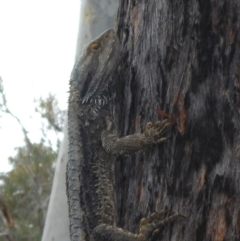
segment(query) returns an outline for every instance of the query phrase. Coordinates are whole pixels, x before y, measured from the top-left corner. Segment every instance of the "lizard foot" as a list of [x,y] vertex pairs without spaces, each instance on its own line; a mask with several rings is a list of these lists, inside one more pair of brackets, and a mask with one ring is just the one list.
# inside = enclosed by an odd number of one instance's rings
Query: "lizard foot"
[[148,122],[145,127],[144,133],[146,137],[150,139],[152,142],[157,144],[163,142],[169,138],[167,137],[162,137],[162,134],[170,127],[174,124],[171,120],[167,119],[163,121],[157,121],[156,123]]
[[162,210],[164,211],[154,213],[147,218],[143,218],[140,223],[140,227],[139,234],[135,234],[127,231],[123,229],[113,226],[105,224],[101,224],[94,228],[93,232],[91,236],[91,241],[148,241],[153,240],[153,239],[157,232],[160,232],[166,224],[173,222],[175,219],[180,218],[185,218],[184,216],[179,214],[173,215],[172,215],[168,217],[165,216],[171,212],[167,210]]
[[140,222],[140,226],[139,235],[138,233],[139,240],[149,240],[157,234],[163,229],[165,225],[170,223],[179,218],[184,218],[186,217],[180,214],[171,215],[167,217],[165,216],[171,212],[168,210],[162,210],[162,211],[151,214],[148,218],[143,218]]

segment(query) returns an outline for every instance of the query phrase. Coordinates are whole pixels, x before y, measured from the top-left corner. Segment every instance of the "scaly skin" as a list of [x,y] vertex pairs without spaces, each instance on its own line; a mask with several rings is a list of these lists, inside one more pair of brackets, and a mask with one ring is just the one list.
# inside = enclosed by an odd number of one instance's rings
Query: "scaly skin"
[[135,134],[120,138],[118,137],[112,121],[109,102],[110,98],[109,94],[113,75],[119,61],[119,41],[114,31],[111,29],[105,32],[85,47],[79,60],[74,66],[70,81],[70,91],[68,113],[69,157],[67,168],[67,191],[69,207],[70,227],[70,235],[72,241],[95,241],[99,240],[112,241],[123,240],[128,241],[141,240],[145,240],[153,234],[155,230],[161,228],[166,222],[171,221],[180,216],[179,215],[171,216],[164,221],[163,215],[156,215],[156,219],[151,218],[141,224],[140,234],[136,235],[115,227],[116,213],[114,194],[114,155],[123,155],[142,150],[149,146],[165,141],[167,139],[161,135],[172,123],[168,121],[154,123],[148,123],[143,133]]

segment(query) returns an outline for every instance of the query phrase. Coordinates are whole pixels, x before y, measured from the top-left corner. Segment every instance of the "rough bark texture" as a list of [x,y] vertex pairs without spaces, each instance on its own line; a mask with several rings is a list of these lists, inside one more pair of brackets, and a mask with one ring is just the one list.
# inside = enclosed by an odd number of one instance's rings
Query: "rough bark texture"
[[140,219],[155,211],[167,208],[187,216],[186,220],[176,221],[173,226],[165,228],[161,240],[189,240],[193,241],[212,240],[216,241],[229,240],[240,240],[240,111],[240,43],[239,39],[240,15],[240,2],[236,0],[227,1],[217,0],[182,0],[178,1],[158,0],[120,0],[120,6],[118,14],[117,25],[122,45],[122,54],[123,58],[118,70],[117,89],[115,105],[115,119],[121,136],[138,132],[143,129],[147,121],[155,121],[162,118],[156,113],[156,109],[162,109],[177,119],[177,125],[172,128],[172,138],[163,144],[146,152],[127,158],[123,158],[117,162],[116,175],[116,190],[118,213],[118,226],[136,232]]

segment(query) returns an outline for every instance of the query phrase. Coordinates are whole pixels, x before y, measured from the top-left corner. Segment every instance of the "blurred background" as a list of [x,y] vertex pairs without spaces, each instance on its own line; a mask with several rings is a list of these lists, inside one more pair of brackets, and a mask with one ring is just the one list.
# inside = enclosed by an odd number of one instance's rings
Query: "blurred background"
[[79,55],[83,46],[106,29],[113,26],[117,8],[118,0],[68,0],[21,0],[0,0],[0,240],[20,241],[41,240],[69,240],[68,225],[67,203],[65,187],[65,168],[67,160],[67,123],[66,118],[69,78],[75,60]]
[[[13,0],[8,1],[0,0],[0,131],[0,202],[3,218],[0,223],[0,240],[40,240],[43,228],[47,210],[59,145],[62,138],[63,123],[67,105],[67,94],[69,77],[74,61],[77,35],[80,4],[80,0],[53,0],[49,1]],[[6,234],[11,229],[11,237]]]

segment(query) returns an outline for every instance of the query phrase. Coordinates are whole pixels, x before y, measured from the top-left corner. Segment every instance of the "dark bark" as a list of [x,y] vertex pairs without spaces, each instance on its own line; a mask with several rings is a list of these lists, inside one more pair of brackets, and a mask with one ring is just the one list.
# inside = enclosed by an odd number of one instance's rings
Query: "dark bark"
[[218,241],[227,240],[240,240],[240,79],[240,29],[240,0],[223,1],[219,0],[181,0],[177,1],[149,0],[120,0],[120,5],[117,22],[118,31],[122,44],[122,60],[118,70],[117,85],[117,92],[115,106],[115,118],[121,136],[137,132],[143,129],[147,121],[155,121],[163,118],[156,113],[156,109],[164,110],[176,118],[177,123],[170,131],[172,138],[166,142],[141,154],[118,160],[116,171],[116,182],[118,214],[118,225],[136,233],[141,218],[146,216],[153,212],[166,208],[185,215],[187,219],[177,221],[169,227],[165,228],[162,234],[162,240],[214,240]]

